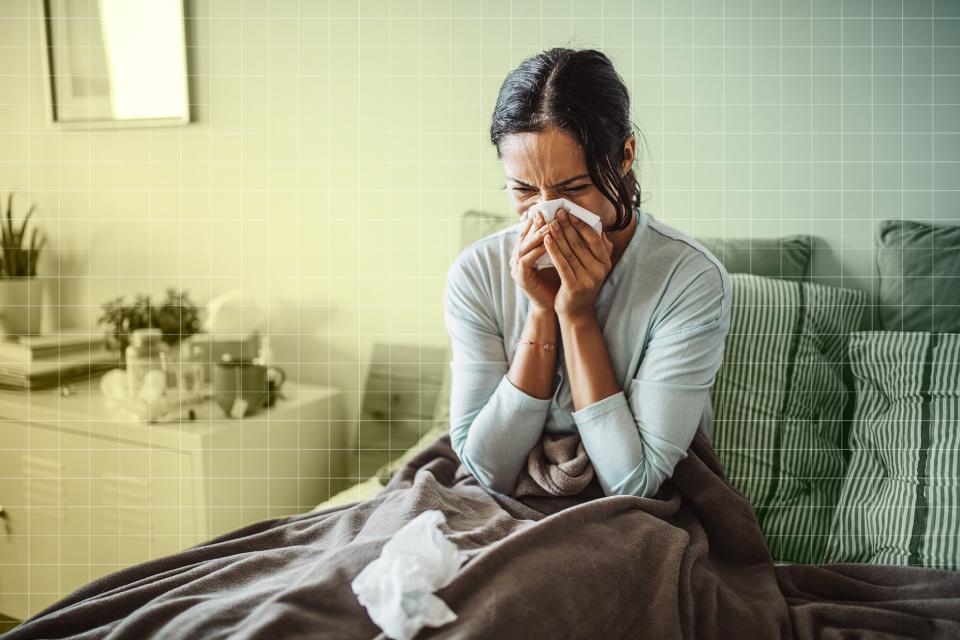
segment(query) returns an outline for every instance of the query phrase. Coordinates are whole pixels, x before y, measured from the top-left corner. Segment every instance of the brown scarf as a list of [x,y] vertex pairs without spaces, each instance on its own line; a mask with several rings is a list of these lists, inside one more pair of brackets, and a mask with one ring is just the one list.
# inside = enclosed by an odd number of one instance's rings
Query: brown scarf
[[529,452],[526,468],[521,471],[516,488],[511,495],[516,496],[566,496],[580,493],[594,478],[594,468],[587,454],[578,432],[566,434],[554,434],[544,431],[540,439]]

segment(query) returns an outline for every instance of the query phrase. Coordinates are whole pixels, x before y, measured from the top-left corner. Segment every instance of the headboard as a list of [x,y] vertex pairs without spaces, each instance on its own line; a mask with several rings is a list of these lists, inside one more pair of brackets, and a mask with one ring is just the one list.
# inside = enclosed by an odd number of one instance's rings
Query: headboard
[[[786,244],[802,237],[809,246],[809,265],[803,275],[802,280],[838,287],[863,290],[867,293],[871,302],[876,301],[875,278],[868,279],[844,277],[838,275],[841,271],[840,265],[834,252],[822,237],[792,235],[781,238],[751,238],[755,241],[775,242],[779,240]],[[462,216],[460,233],[461,237],[460,250],[477,240],[518,222],[520,218],[510,215],[497,214],[478,210],[467,210]],[[726,238],[691,236],[710,247],[712,252],[726,264],[723,255],[714,248],[718,242],[728,242],[732,244],[744,244],[749,238],[731,236]],[[863,329],[878,326],[878,318],[875,312],[865,314]],[[732,269],[730,273],[741,272]]]
[[519,217],[512,217],[475,210],[467,210],[461,219],[460,240],[460,251],[476,240],[487,236],[499,230],[519,222]]

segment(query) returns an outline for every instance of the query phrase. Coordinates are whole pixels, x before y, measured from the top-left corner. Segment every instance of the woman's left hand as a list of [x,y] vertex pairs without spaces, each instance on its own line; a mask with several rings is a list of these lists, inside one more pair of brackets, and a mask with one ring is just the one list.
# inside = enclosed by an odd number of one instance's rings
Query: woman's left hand
[[601,287],[612,267],[611,256],[613,245],[604,233],[599,235],[580,219],[560,208],[555,220],[551,222],[544,243],[561,280],[561,285],[555,297],[554,306],[558,316],[573,319],[592,316],[595,312],[595,301]]

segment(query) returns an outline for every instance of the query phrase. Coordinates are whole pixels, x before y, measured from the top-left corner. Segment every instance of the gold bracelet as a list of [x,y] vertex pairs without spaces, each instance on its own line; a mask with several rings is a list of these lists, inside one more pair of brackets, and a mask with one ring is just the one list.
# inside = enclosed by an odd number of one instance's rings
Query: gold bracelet
[[557,348],[555,343],[541,343],[521,338],[515,341],[515,345],[518,345],[522,343],[537,346],[542,346],[543,349],[547,351],[553,351]]

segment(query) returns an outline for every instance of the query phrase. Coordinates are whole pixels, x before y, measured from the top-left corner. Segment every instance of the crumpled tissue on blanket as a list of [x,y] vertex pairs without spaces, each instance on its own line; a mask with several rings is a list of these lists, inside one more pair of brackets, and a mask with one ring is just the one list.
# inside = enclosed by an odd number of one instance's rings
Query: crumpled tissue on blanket
[[420,514],[397,531],[385,545],[380,556],[365,567],[352,581],[352,589],[374,623],[381,628],[388,637],[397,640],[410,640],[423,626],[438,627],[457,619],[457,615],[433,592],[451,582],[468,556],[457,548],[456,544],[445,538],[438,525],[447,521],[445,516],[440,510],[430,509]]

